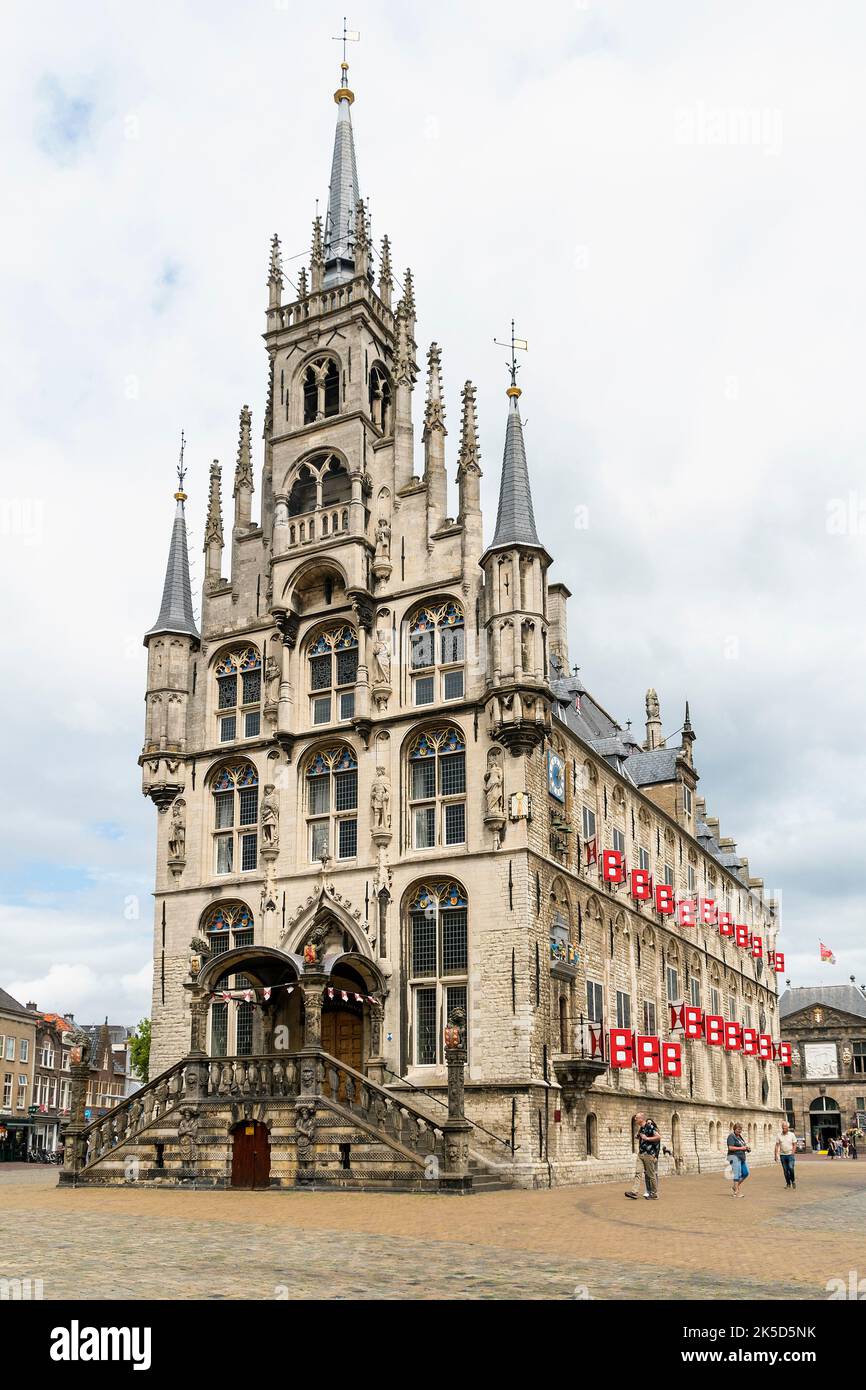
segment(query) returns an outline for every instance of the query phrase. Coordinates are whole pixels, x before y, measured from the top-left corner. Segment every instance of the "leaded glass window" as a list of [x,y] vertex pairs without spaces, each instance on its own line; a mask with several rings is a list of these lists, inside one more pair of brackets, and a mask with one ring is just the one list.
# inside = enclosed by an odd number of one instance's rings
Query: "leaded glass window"
[[412,891],[407,905],[410,958],[409,963],[409,987],[414,1023],[413,1059],[416,1065],[433,1065],[444,1061],[442,1029],[453,1008],[460,1007],[466,1011],[468,995],[468,904],[463,888],[452,880],[431,880]]
[[466,842],[465,798],[466,792],[465,746],[462,734],[452,725],[423,731],[410,745],[408,765],[408,786],[411,847],[418,849],[429,849],[441,845],[460,845]]
[[255,768],[248,762],[232,765],[224,765],[213,780],[212,787],[214,809],[215,873],[220,874],[232,873],[238,869],[242,872],[257,868],[258,858],[258,780]]
[[354,688],[357,680],[358,658],[358,641],[354,629],[345,624],[320,633],[308,648],[309,683],[311,720],[315,726],[335,722],[347,722],[354,717],[355,707]]
[[414,705],[425,705],[460,699],[464,695],[465,620],[462,606],[454,600],[422,605],[409,618],[409,663],[412,685],[412,697]]
[[261,656],[255,647],[233,649],[222,655],[216,666],[217,696],[217,736],[220,743],[234,742],[241,738],[259,737],[261,725],[262,672]]
[[340,860],[354,858],[357,854],[358,769],[355,754],[347,745],[340,744],[319,751],[310,759],[306,769],[306,812],[310,861],[315,862],[332,855]]

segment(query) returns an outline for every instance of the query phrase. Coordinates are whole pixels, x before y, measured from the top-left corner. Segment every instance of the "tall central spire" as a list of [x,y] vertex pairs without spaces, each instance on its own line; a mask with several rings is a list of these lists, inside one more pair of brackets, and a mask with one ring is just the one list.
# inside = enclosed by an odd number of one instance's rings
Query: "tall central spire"
[[324,253],[325,263],[324,286],[330,286],[351,278],[355,270],[353,247],[353,230],[356,204],[360,197],[350,109],[355,96],[348,86],[348,63],[344,60],[341,64],[341,84],[333,96],[338,108],[331,173]]

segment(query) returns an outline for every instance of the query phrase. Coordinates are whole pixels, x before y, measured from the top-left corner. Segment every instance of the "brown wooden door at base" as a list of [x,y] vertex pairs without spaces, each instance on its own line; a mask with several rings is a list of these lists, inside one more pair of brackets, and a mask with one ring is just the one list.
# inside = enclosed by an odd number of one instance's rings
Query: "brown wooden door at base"
[[[330,1009],[322,1012],[322,1046],[325,1052],[358,1071],[362,1071],[363,1033],[363,1018],[350,1010]],[[345,1081],[341,1078],[337,1100],[345,1100]],[[326,1077],[324,1090],[330,1095],[330,1084]]]
[[259,1121],[242,1121],[232,1132],[232,1163],[231,1186],[243,1188],[265,1188],[269,1186],[270,1172],[270,1145],[267,1127]]

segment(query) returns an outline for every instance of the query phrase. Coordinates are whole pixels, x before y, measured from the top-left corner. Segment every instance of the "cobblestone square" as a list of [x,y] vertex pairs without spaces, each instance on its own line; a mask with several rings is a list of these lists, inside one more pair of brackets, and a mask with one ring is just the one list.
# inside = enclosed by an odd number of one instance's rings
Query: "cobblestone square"
[[622,1184],[534,1191],[493,1191],[470,1197],[317,1192],[198,1192],[121,1189],[59,1190],[56,1169],[11,1166],[0,1169],[1,1278],[43,1279],[45,1299],[87,1298],[226,1299],[553,1299],[827,1299],[830,1279],[866,1278],[866,1163],[806,1158],[798,1162],[798,1190],[789,1192],[776,1165],[755,1170],[742,1199],[732,1200],[729,1183],[718,1173],[667,1179],[659,1203],[625,1201]]

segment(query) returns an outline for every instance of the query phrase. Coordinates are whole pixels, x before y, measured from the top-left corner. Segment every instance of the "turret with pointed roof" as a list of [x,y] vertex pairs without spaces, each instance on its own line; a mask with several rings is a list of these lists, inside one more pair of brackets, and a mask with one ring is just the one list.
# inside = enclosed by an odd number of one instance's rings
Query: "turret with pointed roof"
[[181,633],[188,635],[198,641],[199,637],[193,611],[184,502],[187,496],[181,486],[175,494],[176,506],[165,575],[162,600],[156,623],[145,633],[145,645],[148,638],[158,634]]
[[518,406],[521,390],[517,387],[512,324],[511,383],[507,391],[509,402],[495,537],[480,559],[485,575],[485,613],[488,647],[487,679],[492,735],[515,755],[530,752],[544,738],[551,719],[545,590],[551,558],[537,537],[522,424]]
[[176,506],[160,611],[156,622],[145,634],[144,643],[148,651],[145,740],[140,760],[144,776],[143,789],[163,812],[183,788],[177,775],[181,756],[186,746],[186,719],[190,688],[190,656],[201,645],[193,611],[184,505],[187,496],[183,488],[184,473],[182,440],[180,464],[178,468],[179,486],[175,494]]

